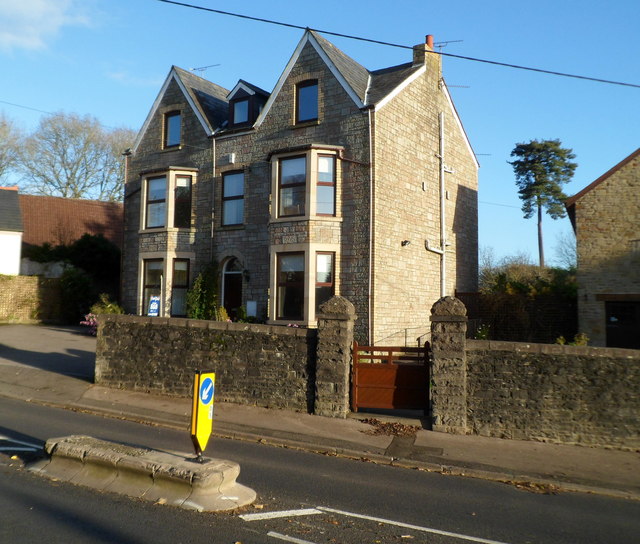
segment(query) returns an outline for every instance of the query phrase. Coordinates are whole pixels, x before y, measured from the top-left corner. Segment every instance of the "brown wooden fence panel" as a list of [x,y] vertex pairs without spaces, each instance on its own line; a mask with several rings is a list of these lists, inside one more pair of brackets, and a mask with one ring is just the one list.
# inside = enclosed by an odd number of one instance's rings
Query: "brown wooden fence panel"
[[352,409],[355,413],[361,408],[428,410],[428,352],[429,348],[428,344],[423,347],[397,347],[361,346],[354,341],[353,354],[352,385]]

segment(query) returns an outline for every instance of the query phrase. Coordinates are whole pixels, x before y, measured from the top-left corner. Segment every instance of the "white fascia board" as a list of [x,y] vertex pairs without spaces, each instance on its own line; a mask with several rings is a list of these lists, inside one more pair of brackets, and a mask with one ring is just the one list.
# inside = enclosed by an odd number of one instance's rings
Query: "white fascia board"
[[191,96],[182,81],[173,68],[172,68],[157,96],[148,115],[145,120],[142,127],[138,133],[134,144],[132,150],[135,153],[150,124],[153,117],[157,111],[168,87],[172,80],[175,80],[193,111],[206,132],[207,136],[211,136],[213,132],[207,120],[206,120],[197,106],[193,101]]
[[456,109],[451,97],[444,79],[442,79],[442,89],[445,96],[449,104],[451,111],[456,122],[462,135],[468,151],[473,159],[477,169],[479,169],[480,165],[478,160],[474,152],[466,132]]
[[255,95],[255,91],[246,85],[241,82],[238,82],[235,87],[231,90],[227,96],[228,99],[231,99],[239,90],[243,90],[247,93],[252,96]]
[[309,31],[305,31],[303,38],[301,39],[279,79],[261,113],[258,117],[254,125],[255,127],[260,126],[283,86],[293,67],[297,61],[304,47],[307,43],[311,44],[336,78],[359,108],[363,108],[364,104],[346,81],[339,71],[331,61],[317,41]]
[[424,65],[411,75],[404,80],[395,88],[374,106],[375,112],[381,109],[392,100],[410,84],[421,76],[426,72],[426,66]]

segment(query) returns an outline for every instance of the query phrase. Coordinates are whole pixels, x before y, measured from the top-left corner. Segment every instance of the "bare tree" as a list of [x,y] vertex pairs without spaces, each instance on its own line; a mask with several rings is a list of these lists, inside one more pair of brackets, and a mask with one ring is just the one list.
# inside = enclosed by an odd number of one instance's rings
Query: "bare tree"
[[17,167],[18,152],[22,136],[21,131],[14,125],[13,121],[6,117],[4,113],[0,113],[0,181]]
[[564,231],[556,237],[555,255],[557,260],[561,266],[569,270],[577,268],[577,254],[576,237],[572,230],[570,231]]
[[26,139],[19,158],[22,177],[21,188],[27,192],[44,195],[103,200],[119,200],[123,197],[124,175],[124,161],[121,153],[132,144],[136,133],[127,129],[106,130],[91,116],[79,116],[75,114],[56,113],[41,120],[39,126],[33,134]]

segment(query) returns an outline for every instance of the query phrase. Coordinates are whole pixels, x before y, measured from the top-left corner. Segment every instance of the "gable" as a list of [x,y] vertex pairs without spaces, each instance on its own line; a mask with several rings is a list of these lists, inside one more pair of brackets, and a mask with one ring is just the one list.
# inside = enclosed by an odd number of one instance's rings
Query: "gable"
[[308,45],[312,47],[347,94],[358,108],[366,107],[364,102],[369,76],[367,70],[344,54],[329,42],[321,37],[313,31],[307,30],[297,47],[275,86],[262,112],[256,121],[255,126],[259,126],[264,120],[274,102],[277,98],[293,69],[299,61],[304,48]]
[[211,136],[215,130],[225,122],[228,116],[228,103],[227,96],[229,91],[213,83],[192,74],[180,68],[173,66],[154,102],[138,134],[132,150],[135,153],[144,138],[154,117],[158,112],[172,83],[176,84],[184,97],[185,102],[196,117],[206,136]]

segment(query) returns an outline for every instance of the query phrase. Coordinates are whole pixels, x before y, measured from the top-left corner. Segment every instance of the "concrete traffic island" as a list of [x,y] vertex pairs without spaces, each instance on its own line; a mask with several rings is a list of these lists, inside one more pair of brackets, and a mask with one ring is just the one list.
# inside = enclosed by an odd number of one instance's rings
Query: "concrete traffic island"
[[159,503],[200,511],[220,511],[229,510],[250,504],[255,500],[256,494],[253,490],[236,482],[241,467],[235,462],[204,457],[202,463],[181,455],[125,445],[85,436],[74,435],[66,437],[48,439],[45,445],[46,458],[29,465],[29,470],[48,477],[109,492],[117,493]]

